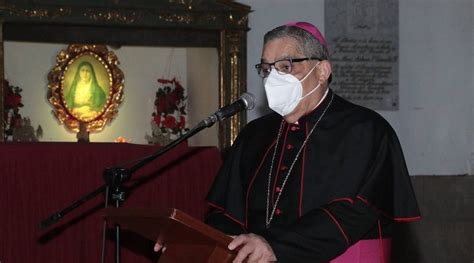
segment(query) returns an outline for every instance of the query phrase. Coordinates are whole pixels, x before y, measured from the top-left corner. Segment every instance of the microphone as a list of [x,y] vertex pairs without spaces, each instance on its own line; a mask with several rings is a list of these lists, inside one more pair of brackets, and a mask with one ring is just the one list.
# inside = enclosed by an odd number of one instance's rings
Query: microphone
[[252,110],[255,106],[255,99],[253,94],[249,93],[243,93],[238,100],[234,101],[234,102],[219,109],[214,113],[207,118],[208,119],[203,120],[203,124],[208,127],[212,126],[215,122],[220,121],[232,116],[241,111],[246,110]]

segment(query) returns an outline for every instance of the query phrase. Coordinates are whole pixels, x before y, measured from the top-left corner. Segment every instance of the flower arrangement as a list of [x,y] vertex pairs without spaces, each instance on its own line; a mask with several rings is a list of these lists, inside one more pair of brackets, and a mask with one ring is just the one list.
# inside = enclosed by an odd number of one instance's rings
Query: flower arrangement
[[13,134],[13,128],[21,126],[22,118],[21,114],[19,112],[20,108],[24,106],[21,101],[22,99],[21,93],[22,89],[18,87],[13,86],[6,80],[4,80],[4,88],[3,92],[4,104],[4,114],[3,118],[4,122],[4,140],[7,141],[10,139]]
[[22,102],[22,97],[21,93],[23,90],[16,86],[11,85],[7,80],[4,80],[3,98],[4,100],[4,114],[3,118],[4,122],[4,141],[37,141],[42,135],[42,129],[39,125],[36,132],[31,125],[31,120],[27,117],[23,118],[19,111],[24,106]]
[[156,144],[165,145],[176,139],[187,131],[186,124],[187,117],[186,104],[187,98],[185,95],[185,90],[178,80],[175,78],[171,79],[162,79],[157,80],[159,87],[156,93],[154,104],[155,111],[152,114],[151,127],[152,125],[152,133],[151,137],[148,133],[145,137],[150,144]]

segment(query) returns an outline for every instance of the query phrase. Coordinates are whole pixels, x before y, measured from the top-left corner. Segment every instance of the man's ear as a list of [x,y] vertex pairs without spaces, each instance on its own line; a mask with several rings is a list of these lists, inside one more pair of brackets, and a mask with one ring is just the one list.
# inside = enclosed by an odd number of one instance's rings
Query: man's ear
[[326,83],[328,80],[332,72],[332,68],[331,65],[328,60],[324,60],[322,61],[321,61],[318,67],[319,73],[319,79],[318,79],[320,83]]

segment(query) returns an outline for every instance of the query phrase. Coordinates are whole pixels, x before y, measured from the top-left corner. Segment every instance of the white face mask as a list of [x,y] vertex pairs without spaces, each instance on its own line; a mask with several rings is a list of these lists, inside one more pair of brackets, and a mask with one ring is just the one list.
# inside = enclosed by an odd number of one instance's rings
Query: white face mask
[[320,87],[320,83],[310,92],[304,96],[302,96],[303,92],[302,83],[312,72],[319,64],[319,61],[302,79],[301,81],[294,76],[290,74],[285,74],[283,75],[277,72],[277,70],[272,70],[269,75],[264,81],[264,85],[267,98],[269,106],[272,110],[276,112],[282,116],[286,116],[294,110],[301,100],[314,92]]

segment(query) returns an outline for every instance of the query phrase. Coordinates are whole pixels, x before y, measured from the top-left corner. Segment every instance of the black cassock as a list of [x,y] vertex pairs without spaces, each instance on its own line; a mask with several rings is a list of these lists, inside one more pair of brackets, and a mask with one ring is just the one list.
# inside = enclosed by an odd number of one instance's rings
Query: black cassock
[[[394,221],[412,221],[421,218],[400,145],[395,133],[387,121],[373,111],[346,101],[329,90],[326,96],[318,107],[309,114],[300,118],[297,124],[287,124],[277,113],[271,113],[251,122],[242,130],[231,149],[208,195],[208,201],[214,208],[207,218],[207,223],[229,234],[255,233],[264,237],[270,244],[280,262],[323,262],[334,258],[360,240],[391,236],[391,227]],[[279,194],[280,196],[270,224],[266,227],[267,205],[270,215]],[[303,148],[303,144],[308,134],[321,116],[323,116]],[[268,181],[273,159],[273,166],[268,192]],[[301,147],[297,162],[292,165]],[[277,144],[279,130],[282,134]],[[283,183],[288,174],[287,180],[283,188]]]

